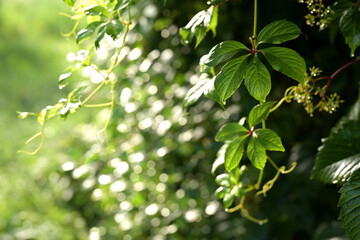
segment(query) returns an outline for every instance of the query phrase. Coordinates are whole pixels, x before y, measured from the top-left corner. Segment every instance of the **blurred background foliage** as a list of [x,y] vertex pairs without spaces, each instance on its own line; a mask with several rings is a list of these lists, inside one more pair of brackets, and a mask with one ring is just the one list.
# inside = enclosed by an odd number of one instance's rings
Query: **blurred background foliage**
[[[213,46],[221,41],[232,39],[247,43],[252,29],[252,1],[230,1],[219,8],[219,25],[215,39],[209,34],[196,50],[180,44],[178,29],[186,24],[197,12],[207,8],[206,1],[167,1],[166,6],[162,1],[150,0],[138,1],[137,8],[132,9],[136,26],[130,34],[126,48],[129,54],[123,63],[114,70],[118,76],[116,106],[108,129],[109,145],[105,144],[94,132],[105,124],[109,109],[82,109],[65,121],[53,120],[46,127],[46,141],[42,150],[35,156],[17,155],[16,151],[24,147],[23,143],[38,126],[31,120],[18,121],[16,111],[36,111],[66,95],[66,89],[59,90],[56,82],[63,69],[71,64],[65,60],[87,45],[76,46],[74,39],[67,39],[59,35],[70,31],[74,23],[58,13],[70,13],[63,1],[31,0],[0,1],[0,80],[1,160],[0,183],[0,240],[35,239],[216,239],[315,239],[346,239],[338,221],[338,188],[324,185],[309,178],[317,148],[328,134],[331,128],[356,100],[360,68],[352,67],[338,75],[330,87],[330,91],[339,93],[345,102],[336,114],[317,113],[311,119],[297,103],[286,104],[270,116],[267,125],[280,135],[287,151],[283,153],[273,153],[272,158],[280,165],[298,161],[298,166],[294,172],[279,179],[266,198],[249,199],[246,205],[256,217],[268,217],[270,222],[262,226],[249,222],[238,213],[225,213],[213,193],[217,187],[210,168],[220,145],[213,139],[220,126],[227,122],[237,121],[248,113],[255,103],[243,87],[234,95],[225,111],[212,101],[205,99],[186,111],[182,111],[182,100],[188,90],[198,79],[198,60]],[[330,33],[326,30],[320,32],[305,25],[306,8],[295,1],[261,1],[259,8],[259,28],[276,19],[287,19],[299,25],[305,36],[287,44],[304,56],[309,68],[314,65],[322,69],[325,75],[330,75],[349,60],[350,52],[340,35],[329,41]],[[273,71],[273,88],[268,100],[279,100],[287,87],[296,83]],[[98,52],[99,65],[108,50],[105,38]],[[71,84],[81,84],[84,78],[79,75],[72,76]],[[264,174],[269,180],[276,172],[270,170]],[[100,101],[109,97],[106,89]]]

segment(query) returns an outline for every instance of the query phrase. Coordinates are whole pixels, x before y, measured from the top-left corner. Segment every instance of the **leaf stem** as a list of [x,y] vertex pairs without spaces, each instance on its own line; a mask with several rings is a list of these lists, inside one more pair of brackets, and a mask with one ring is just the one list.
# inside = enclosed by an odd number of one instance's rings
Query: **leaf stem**
[[102,81],[97,87],[97,88],[92,91],[94,92],[91,92],[89,96],[81,103],[81,106],[84,106],[86,103],[87,102],[98,92],[105,83],[105,81]]
[[257,44],[257,9],[258,7],[257,0],[254,0],[254,15],[253,36],[252,36],[254,43],[255,48]]
[[261,184],[261,182],[263,177],[264,169],[261,169],[259,175],[258,180],[254,187],[256,188],[254,189],[259,189]]
[[333,78],[343,70],[356,62],[360,61],[360,58],[358,58],[344,65],[337,70],[330,76],[328,81],[324,89],[322,96],[322,98],[324,98],[327,90]]

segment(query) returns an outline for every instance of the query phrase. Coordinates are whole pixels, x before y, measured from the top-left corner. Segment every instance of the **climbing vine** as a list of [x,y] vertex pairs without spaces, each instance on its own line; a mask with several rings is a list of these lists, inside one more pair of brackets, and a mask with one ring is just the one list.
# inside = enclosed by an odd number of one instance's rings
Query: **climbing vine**
[[[328,27],[340,31],[350,49],[350,61],[336,70],[331,76],[321,76],[322,71],[316,67],[307,68],[305,59],[295,50],[279,45],[297,38],[302,35],[301,29],[290,21],[282,19],[269,23],[259,31],[258,24],[258,9],[262,7],[258,0],[253,0],[253,14],[252,35],[248,36],[249,42],[245,43],[234,40],[227,40],[216,44],[200,59],[199,80],[184,96],[183,111],[192,107],[203,95],[215,101],[225,110],[228,106],[228,100],[241,88],[246,88],[251,97],[258,102],[251,110],[236,122],[228,122],[220,128],[215,137],[215,141],[224,143],[217,153],[212,169],[218,187],[215,194],[222,202],[226,212],[240,211],[244,217],[261,225],[270,220],[255,217],[246,209],[247,199],[267,195],[281,175],[290,173],[296,168],[296,161],[287,167],[278,165],[276,159],[272,159],[272,151],[282,152],[286,151],[281,138],[275,131],[267,127],[267,119],[284,103],[295,101],[302,104],[307,113],[311,116],[317,111],[335,112],[343,102],[338,93],[329,93],[329,86],[336,76],[359,61],[357,49],[360,44],[360,5],[358,1],[343,0],[337,2],[332,6],[327,6],[321,1],[298,1],[306,4],[310,14],[305,16],[306,23],[311,26],[318,26],[321,31]],[[115,71],[125,58],[128,36],[138,22],[132,17],[140,1],[124,0],[90,1],[63,0],[72,8],[72,15],[63,14],[75,22],[73,29],[63,35],[68,38],[75,38],[76,43],[80,45],[90,41],[91,47],[81,50],[72,57],[73,64],[60,75],[58,83],[60,89],[72,87],[67,96],[56,103],[45,107],[39,113],[29,112],[19,112],[19,118],[35,117],[41,126],[41,130],[27,140],[27,144],[39,138],[39,145],[33,150],[19,152],[30,154],[38,153],[44,142],[44,131],[46,123],[53,118],[60,118],[65,120],[80,109],[87,108],[109,108],[108,116],[104,126],[94,132],[110,146],[115,145],[108,141],[107,132],[117,103],[116,98],[118,92],[124,90],[119,83],[120,76]],[[358,233],[352,227],[354,223],[350,223],[349,215],[354,208],[354,214],[360,215],[358,207],[351,205],[353,197],[360,198],[360,192],[354,189],[359,186],[358,170],[359,156],[359,113],[342,119],[324,142],[318,153],[312,176],[326,183],[344,184],[340,194],[341,218],[349,236],[355,239]],[[183,45],[191,45],[194,40],[196,49],[209,31],[215,36],[222,7],[232,1],[226,0],[207,1],[208,7],[195,15],[179,32]],[[282,98],[276,101],[268,101],[268,97],[275,83],[270,72],[277,71],[294,85],[285,90]],[[70,81],[75,72],[93,72],[91,79],[75,84]],[[97,52],[107,42],[109,54],[104,63],[96,57]],[[263,173],[272,167],[276,172],[272,178],[266,180]],[[346,143],[347,152],[337,147],[339,142]],[[250,177],[255,171],[257,176],[254,180]],[[360,106],[355,105],[353,112]],[[297,41],[307,41],[303,38]]]

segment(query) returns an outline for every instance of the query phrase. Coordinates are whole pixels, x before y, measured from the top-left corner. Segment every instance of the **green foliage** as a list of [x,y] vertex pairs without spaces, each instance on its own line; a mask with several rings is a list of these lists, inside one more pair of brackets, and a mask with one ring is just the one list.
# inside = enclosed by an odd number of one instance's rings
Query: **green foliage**
[[211,67],[215,66],[227,60],[232,57],[236,54],[243,50],[248,50],[250,51],[245,45],[240,42],[229,40],[230,41],[225,41],[218,44],[214,46],[206,56],[205,59],[204,64]]
[[360,236],[360,210],[359,206],[360,202],[360,192],[359,188],[360,184],[360,176],[358,171],[353,174],[353,176],[344,185],[340,190],[340,194],[341,194],[339,202],[339,206],[341,209],[339,218],[343,221],[343,226],[346,230],[346,234],[352,239],[358,239]]
[[304,59],[297,53],[293,50],[287,48],[279,47],[269,47],[261,50],[265,57],[274,69],[301,83],[304,83],[304,79],[305,71],[306,67]]
[[356,49],[356,48],[360,46],[360,7],[353,7],[353,8],[346,10],[342,16],[342,17],[340,21],[340,29],[344,36],[346,42],[349,46],[351,50],[351,54],[353,57]]
[[266,101],[266,96],[270,93],[271,87],[271,78],[269,73],[267,69],[260,59],[256,57],[254,57],[251,61],[247,67],[246,75],[245,76],[245,85],[247,88],[251,96],[260,101]]
[[328,17],[332,24],[330,27],[334,29],[338,29],[339,28],[346,42],[350,48],[350,52],[351,56],[355,56],[355,51],[360,45],[360,29],[359,25],[360,13],[360,9],[356,1],[350,0],[342,0],[340,1],[336,1],[331,8],[332,12]]
[[266,119],[269,114],[271,109],[275,103],[276,102],[267,102],[265,103],[256,105],[250,112],[249,115],[248,119],[249,127],[251,128],[257,125]]
[[[320,115],[313,122],[302,116],[301,110],[295,107],[277,111],[283,102],[300,101],[311,114],[317,109],[334,112],[340,102],[337,94],[326,94],[327,90],[354,89],[352,82],[330,84],[336,75],[358,60],[343,65],[329,77],[317,77],[316,67],[309,75],[305,73],[305,60],[291,48],[269,46],[296,39],[302,32],[293,22],[281,20],[270,23],[257,35],[257,12],[254,13],[253,35],[250,39],[251,48],[240,42],[248,38],[241,33],[249,31],[252,24],[247,21],[248,9],[245,2],[220,0],[208,1],[209,8],[196,14],[185,27],[180,28],[180,38],[177,32],[187,14],[204,9],[204,4],[185,1],[182,5],[171,1],[166,8],[153,1],[65,1],[72,9],[74,28],[64,36],[71,37],[84,49],[68,55],[68,60],[74,63],[59,76],[59,87],[63,89],[65,97],[35,113],[31,112],[19,112],[19,118],[35,117],[42,129],[26,142],[36,149],[29,154],[36,154],[51,131],[51,119],[60,118],[76,122],[75,127],[63,135],[64,143],[58,143],[61,137],[56,137],[56,147],[63,149],[61,157],[54,156],[58,176],[66,182],[59,196],[54,196],[55,201],[71,209],[87,223],[80,227],[96,238],[113,239],[181,238],[208,239],[267,239],[275,236],[280,239],[309,239],[322,222],[337,214],[336,210],[322,212],[316,203],[320,198],[328,204],[330,197],[316,195],[320,190],[307,182],[314,151],[305,158],[303,146],[309,141],[308,148],[333,124],[333,118]],[[331,134],[317,157],[313,175],[318,178],[329,177],[325,182],[351,182],[359,164],[357,146],[359,129],[355,119],[344,119]],[[357,44],[356,5],[348,5],[339,18],[340,28],[354,54]],[[293,48],[314,54],[309,62],[328,59],[321,52],[334,52],[334,48],[322,43],[327,48],[317,51],[318,45],[307,44],[309,50],[294,42]],[[257,216],[269,215],[273,222],[263,228],[249,227],[239,215],[227,214],[239,210],[245,218],[261,225],[267,221],[250,216],[248,209]],[[197,48],[209,30],[218,35],[214,40],[204,41],[198,51],[189,52],[189,47],[178,46],[181,41],[187,45],[196,38]],[[268,66],[298,82],[297,86],[287,86],[292,82],[272,81],[279,75],[270,76]],[[275,190],[265,198],[281,174],[287,174],[293,170],[298,160],[301,166],[284,181],[278,181],[280,191]],[[352,220],[347,218],[348,206],[345,202],[343,218],[349,234],[356,238],[351,229]],[[53,181],[55,186],[59,179],[50,174],[43,182]],[[215,159],[211,170],[219,187],[215,188],[210,171],[211,159]],[[221,200],[227,213],[223,212],[213,193]],[[289,159],[292,163],[290,169],[280,165]],[[301,205],[310,200],[303,197],[312,198],[310,207]],[[75,112],[84,119],[69,118]],[[276,100],[283,91],[285,96],[277,102],[266,99]],[[213,139],[225,143],[214,157],[220,146]],[[243,80],[250,95],[241,88]],[[320,80],[328,80],[322,87],[318,87]],[[319,97],[318,105],[308,103]],[[200,66],[194,62],[209,51],[200,61]],[[270,18],[264,13],[262,23]],[[217,28],[219,13],[222,25]],[[349,102],[355,97],[346,93]],[[333,61],[324,72],[334,67]],[[283,2],[285,8],[294,3]],[[286,14],[275,15],[270,10],[272,18]],[[188,81],[195,85],[189,88]]]
[[218,18],[218,8],[211,7],[206,10],[201,11],[196,14],[185,27],[181,28],[179,32],[182,39],[183,44],[189,45],[193,40],[194,37],[196,37],[196,42],[195,47],[197,47],[205,36],[206,33],[211,30],[212,31],[214,36],[216,35],[216,30]]
[[359,121],[350,120],[344,122],[334,131],[330,135],[323,143],[317,155],[315,164],[312,176],[326,183],[343,183],[348,181],[355,172],[359,169],[360,157],[360,126]]
[[235,91],[239,88],[245,76],[246,72],[246,66],[247,68],[246,60],[249,55],[246,55],[232,60],[225,64],[221,71],[217,75],[215,79],[215,88],[219,95],[220,101],[224,102],[233,95]]
[[261,30],[259,34],[257,40],[259,45],[260,44],[265,43],[280,44],[286,41],[292,40],[296,38],[301,34],[301,30],[298,27],[298,26],[291,22],[284,20],[279,20],[273,22],[269,24]]

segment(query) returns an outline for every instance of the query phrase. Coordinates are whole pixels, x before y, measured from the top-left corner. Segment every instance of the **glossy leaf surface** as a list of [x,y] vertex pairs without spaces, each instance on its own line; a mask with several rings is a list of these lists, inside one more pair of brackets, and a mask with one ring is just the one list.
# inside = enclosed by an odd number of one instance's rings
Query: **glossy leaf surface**
[[281,138],[273,131],[269,129],[264,128],[262,129],[258,129],[254,131],[253,136],[254,137],[256,137],[256,140],[266,149],[272,151],[285,151],[285,150],[281,141]]
[[279,44],[296,38],[301,34],[301,30],[298,27],[298,26],[291,22],[284,20],[279,20],[274,22],[273,22],[268,25],[264,28],[261,31],[258,36],[257,41],[258,39],[258,44],[264,43],[268,43]]
[[246,135],[250,132],[244,126],[240,125],[237,123],[228,123],[221,128],[215,137],[215,140],[218,141],[224,142],[233,140],[236,137],[244,135]]
[[266,48],[261,51],[274,69],[299,82],[304,83],[305,72],[306,70],[306,65],[304,60],[298,53],[291,49],[282,47],[269,47],[271,48]]
[[205,65],[210,66],[215,66],[220,63],[227,60],[233,56],[237,53],[238,53],[242,50],[248,50],[250,51],[245,45],[240,42],[231,40],[230,40],[219,43],[212,48],[207,56],[207,58],[204,62]]
[[265,103],[256,105],[250,112],[249,115],[248,119],[249,127],[251,128],[256,125],[260,123],[264,120],[266,119],[269,114],[271,109],[275,103],[276,102],[267,102]]
[[350,179],[353,174],[360,168],[360,126],[359,121],[353,121],[351,120],[344,123],[343,125],[333,132],[330,135],[323,143],[316,157],[315,165],[312,173],[312,177],[315,177],[326,183],[333,183],[344,182]]
[[358,170],[355,175],[346,183],[344,185],[340,190],[340,194],[341,194],[339,202],[339,207],[341,207],[339,219],[343,221],[343,226],[346,230],[346,234],[352,239],[360,239],[360,174]]
[[249,55],[245,55],[232,60],[227,63],[222,69],[216,77],[215,80],[215,88],[217,91],[219,95],[221,101],[223,102],[227,99],[232,96],[234,92],[238,89],[242,82],[245,76],[247,64],[246,59]]
[[247,135],[246,135],[235,138],[231,143],[230,143],[226,150],[225,155],[225,168],[228,172],[237,167],[243,155],[245,142]]
[[260,101],[265,101],[266,97],[269,93],[271,89],[271,80],[270,75],[267,69],[263,63],[256,57],[254,57],[252,61],[249,63],[245,77],[245,85],[247,88],[251,96]]

